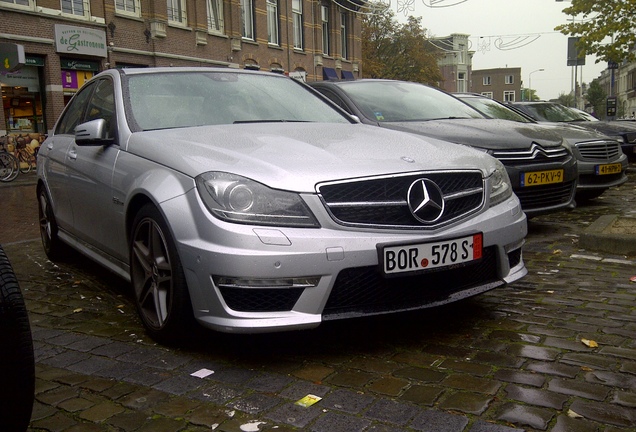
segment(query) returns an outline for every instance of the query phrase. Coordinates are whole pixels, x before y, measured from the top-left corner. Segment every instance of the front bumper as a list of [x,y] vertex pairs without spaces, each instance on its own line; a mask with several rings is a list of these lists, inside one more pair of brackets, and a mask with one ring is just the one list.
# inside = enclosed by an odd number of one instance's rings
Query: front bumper
[[[162,203],[162,210],[170,223],[184,269],[196,319],[205,327],[225,332],[257,333],[317,327],[323,320],[359,316],[367,316],[436,306],[481,293],[521,278],[527,271],[523,263],[521,249],[527,230],[526,218],[515,195],[504,202],[452,226],[433,231],[417,230],[374,230],[342,227],[322,215],[321,228],[311,229],[264,227],[226,223],[215,219],[204,210],[196,191],[192,190],[187,195]],[[473,263],[417,275],[385,278],[379,268],[378,244],[425,242],[471,235],[479,232],[483,233],[484,258]],[[314,211],[322,207],[317,197],[305,197]]]

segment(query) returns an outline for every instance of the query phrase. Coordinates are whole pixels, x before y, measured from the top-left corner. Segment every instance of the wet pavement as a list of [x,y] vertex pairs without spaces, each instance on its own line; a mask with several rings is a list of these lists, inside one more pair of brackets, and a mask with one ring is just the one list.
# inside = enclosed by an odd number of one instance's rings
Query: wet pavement
[[[22,175],[13,183],[0,185],[1,210],[0,241],[16,272],[30,316],[36,355],[36,398],[30,431],[283,431],[302,430],[320,432],[390,431],[473,432],[541,431],[564,432],[609,432],[636,431],[636,284],[629,279],[636,275],[636,257],[580,249],[578,242],[582,232],[604,214],[636,217],[636,164],[630,164],[630,182],[575,210],[532,218],[523,256],[530,274],[518,282],[449,307],[382,318],[329,323],[315,330],[265,335],[228,335],[199,330],[177,347],[158,346],[145,335],[125,282],[76,254],[55,265],[46,259],[39,240],[33,174]],[[297,404],[308,395],[321,398],[311,406]]]

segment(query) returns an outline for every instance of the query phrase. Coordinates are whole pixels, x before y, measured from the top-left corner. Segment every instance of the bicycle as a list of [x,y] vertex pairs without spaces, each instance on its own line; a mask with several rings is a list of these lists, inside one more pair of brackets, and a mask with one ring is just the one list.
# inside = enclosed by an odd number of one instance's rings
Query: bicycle
[[18,158],[6,150],[4,141],[0,141],[0,181],[4,182],[8,182],[12,181],[17,177],[20,172],[20,164]]
[[19,168],[20,172],[25,174],[29,172],[36,167],[36,156],[32,149],[30,152],[27,147],[23,148],[16,149],[16,156],[19,163]]

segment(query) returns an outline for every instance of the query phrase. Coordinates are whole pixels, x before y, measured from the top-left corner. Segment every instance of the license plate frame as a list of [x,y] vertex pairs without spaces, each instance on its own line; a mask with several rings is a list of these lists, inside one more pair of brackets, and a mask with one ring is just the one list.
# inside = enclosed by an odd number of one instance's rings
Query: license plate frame
[[597,176],[601,175],[605,175],[618,174],[622,172],[622,163],[611,163],[609,164],[599,164],[594,167],[595,173]]
[[464,236],[441,240],[400,244],[386,244],[378,245],[379,263],[379,270],[386,277],[401,276],[409,274],[416,274],[447,269],[451,267],[467,265],[483,258],[483,233],[480,232]]
[[528,172],[524,172],[520,173],[520,183],[521,187],[527,187],[538,186],[542,185],[564,183],[564,169],[553,169],[551,170],[545,170]]

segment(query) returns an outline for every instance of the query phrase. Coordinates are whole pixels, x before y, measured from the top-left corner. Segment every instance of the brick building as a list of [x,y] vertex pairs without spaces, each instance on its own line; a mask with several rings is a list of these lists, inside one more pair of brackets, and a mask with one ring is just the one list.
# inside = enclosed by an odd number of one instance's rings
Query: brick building
[[514,68],[500,68],[476,70],[472,70],[472,80],[471,91],[477,93],[484,95],[501,102],[510,101],[521,101],[522,82],[521,77],[521,68],[516,67]]
[[360,21],[354,0],[277,0],[0,0],[0,44],[20,47],[24,49],[25,65],[12,72],[0,67],[0,83],[2,87],[3,109],[0,113],[0,135],[45,135],[53,126],[55,121],[70,98],[84,82],[100,71],[110,67],[184,66],[215,66],[258,69],[283,73],[309,81],[327,79],[359,77],[361,56]]

